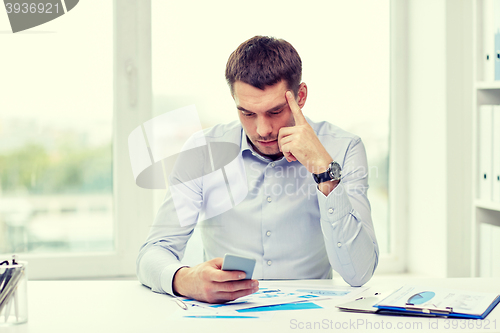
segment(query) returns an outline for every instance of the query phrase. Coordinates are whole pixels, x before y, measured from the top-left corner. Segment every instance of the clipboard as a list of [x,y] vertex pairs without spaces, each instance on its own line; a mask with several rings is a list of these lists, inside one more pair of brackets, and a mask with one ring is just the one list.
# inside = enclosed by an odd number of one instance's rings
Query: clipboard
[[409,303],[404,307],[393,307],[379,304],[375,305],[382,313],[391,314],[403,314],[421,316],[435,316],[455,318],[468,319],[484,319],[495,307],[500,301],[500,295],[497,295],[496,297],[490,304],[482,313],[476,314],[472,314],[464,313],[463,311],[457,310],[452,307],[446,307],[442,308],[427,306],[416,306],[410,303]]
[[358,298],[350,302],[335,306],[343,311],[390,315],[416,316],[433,317],[445,317],[469,319],[484,319],[495,307],[500,301],[500,295],[493,293],[482,293],[457,290],[442,289],[438,288],[431,291],[430,288],[405,285],[384,298],[375,296],[365,297]]

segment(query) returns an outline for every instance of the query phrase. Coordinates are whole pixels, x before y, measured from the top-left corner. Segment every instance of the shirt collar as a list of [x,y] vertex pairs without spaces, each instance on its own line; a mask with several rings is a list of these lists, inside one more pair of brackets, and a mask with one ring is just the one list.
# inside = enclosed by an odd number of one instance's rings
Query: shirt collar
[[248,151],[249,151],[252,153],[256,153],[251,145],[249,144],[246,133],[245,132],[242,127],[241,144],[241,152]]

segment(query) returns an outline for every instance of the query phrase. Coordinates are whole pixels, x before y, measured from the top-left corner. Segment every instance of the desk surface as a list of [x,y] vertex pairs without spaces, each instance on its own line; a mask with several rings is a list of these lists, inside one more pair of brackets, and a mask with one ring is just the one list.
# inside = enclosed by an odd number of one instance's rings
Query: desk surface
[[[484,320],[481,326],[470,325],[472,329],[467,328],[469,320],[464,320],[453,323],[443,318],[435,319],[412,317],[390,316],[341,312],[334,307],[339,301],[327,300],[317,302],[323,309],[287,311],[275,311],[271,320],[237,319],[190,319],[174,320],[168,317],[180,308],[168,296],[152,292],[137,281],[29,281],[28,286],[29,323],[14,327],[0,328],[0,332],[121,332],[171,332],[175,331],[188,332],[262,332],[315,331],[307,328],[308,322],[313,329],[316,324],[316,331],[386,331],[388,323],[394,332],[500,332],[500,306],[496,307],[487,318],[489,325]],[[445,279],[398,278],[374,277],[366,286],[384,292],[396,289],[404,284],[415,284],[436,287],[500,293],[500,279],[459,278]],[[347,286],[341,279],[327,280],[262,281],[260,285],[271,284],[311,287],[324,287]]]

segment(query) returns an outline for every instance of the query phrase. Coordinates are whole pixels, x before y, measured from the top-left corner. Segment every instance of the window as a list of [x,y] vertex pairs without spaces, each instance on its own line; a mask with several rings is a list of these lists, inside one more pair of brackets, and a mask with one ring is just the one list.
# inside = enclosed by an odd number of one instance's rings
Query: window
[[[150,40],[150,30],[138,28],[147,27],[150,20],[150,9],[147,2],[139,1],[124,3],[83,1],[63,16],[37,27],[11,35],[7,15],[0,10],[3,54],[0,69],[2,74],[0,108],[0,256],[17,253],[21,260],[28,260],[30,267],[30,278],[56,278],[134,274],[137,251],[146,234],[139,232],[152,222],[152,214],[148,214],[150,197],[135,186],[130,168],[127,145],[127,137],[133,127],[142,122],[135,117],[150,118],[147,93],[151,91],[148,85],[137,86],[133,80],[138,78],[147,82],[150,77],[150,69],[149,50],[138,45],[138,41],[130,38],[130,31],[141,31],[145,36],[140,42]],[[142,97],[133,105],[127,102],[131,92]],[[132,80],[127,80],[127,66],[131,67],[136,75]]]
[[[224,78],[225,64],[231,52],[243,41],[255,35],[269,35],[285,39],[295,47],[301,56],[303,64],[303,81],[308,84],[309,92],[307,103],[303,109],[304,114],[314,120],[327,120],[361,137],[365,144],[368,156],[370,189],[368,193],[372,208],[372,216],[381,252],[388,255],[391,251],[391,232],[388,210],[389,205],[388,190],[390,74],[390,1],[318,1],[307,4],[296,1],[257,1],[250,4],[231,1],[199,2],[194,7],[191,2],[168,1],[152,1],[153,78],[154,111],[156,115],[190,104],[195,104],[204,128],[238,119],[236,110]],[[201,242],[195,233],[190,243]],[[164,193],[158,193],[157,207]]]
[[[114,250],[113,220],[112,145],[113,90],[112,41],[112,21],[104,18],[112,13],[112,2],[104,2],[95,25],[86,24],[87,15],[93,15],[94,9],[86,4],[82,4],[58,19],[36,29],[2,36],[3,51],[1,91],[6,92],[0,101],[0,166],[1,182],[0,227],[2,231],[0,242],[0,253],[34,253],[107,251]],[[6,31],[10,28],[7,20],[2,22]]]

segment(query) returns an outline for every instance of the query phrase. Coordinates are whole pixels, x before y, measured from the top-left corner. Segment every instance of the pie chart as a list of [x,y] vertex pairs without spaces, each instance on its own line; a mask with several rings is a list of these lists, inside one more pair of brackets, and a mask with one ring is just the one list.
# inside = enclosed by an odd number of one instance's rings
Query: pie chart
[[426,292],[421,292],[416,294],[412,296],[408,299],[408,303],[415,304],[422,304],[427,302],[432,299],[435,295],[435,293],[430,291],[424,291]]

